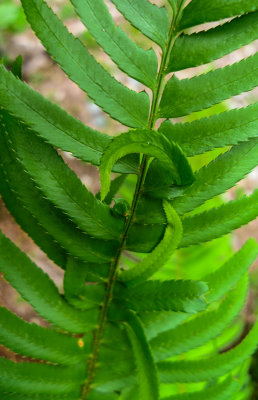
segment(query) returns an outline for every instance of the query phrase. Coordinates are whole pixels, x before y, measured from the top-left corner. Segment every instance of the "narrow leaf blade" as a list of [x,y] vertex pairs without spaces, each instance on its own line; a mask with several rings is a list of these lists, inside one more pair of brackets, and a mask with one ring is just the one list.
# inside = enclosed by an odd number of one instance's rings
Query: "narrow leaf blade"
[[145,126],[148,117],[149,107],[149,100],[146,93],[137,93],[130,90],[114,79],[95,59],[88,51],[79,40],[72,35],[48,6],[44,0],[22,0],[22,4],[27,18],[33,29],[49,53],[73,81],[79,85],[105,112],[125,125],[136,128]]
[[238,200],[229,202],[217,208],[213,208],[205,212],[195,215],[191,217],[187,217],[182,220],[183,224],[184,234],[180,247],[184,247],[208,241],[224,235],[231,232],[232,230],[237,229],[255,219],[258,214],[257,206],[258,198],[258,189],[252,195],[244,197]]
[[138,384],[139,386],[138,399],[148,398],[150,400],[159,400],[159,385],[157,372],[156,368],[147,339],[146,339],[144,331],[140,321],[134,313],[128,312],[126,316],[126,320],[125,327],[132,346],[135,358],[136,365],[138,372]]
[[258,10],[258,4],[257,0],[229,0],[226,2],[223,0],[214,0],[209,5],[206,0],[192,0],[190,4],[185,8],[180,25],[180,28],[183,29],[191,27],[197,25],[209,22],[216,21],[227,18],[252,12]]
[[121,231],[123,224],[122,220],[111,215],[110,208],[99,201],[86,188],[75,174],[64,162],[54,149],[37,136],[32,134],[30,130],[20,130],[18,135],[14,132],[8,132],[19,157],[26,170],[27,170],[41,189],[49,199],[72,218],[77,225],[91,236],[103,239],[114,239],[118,237]]
[[236,145],[238,143],[247,141],[258,136],[258,102],[247,107],[239,109],[235,109],[222,113],[218,115],[214,115],[208,118],[203,118],[190,123],[183,123],[173,124],[169,121],[164,122],[159,129],[168,139],[178,143],[187,156],[192,156],[206,152],[216,148],[222,148],[226,146]]
[[199,170],[195,175],[195,182],[190,186],[184,190],[183,196],[176,198],[172,203],[179,215],[187,213],[215,196],[220,194],[231,188],[256,166],[258,155],[258,139],[253,139],[248,142],[241,143],[225,153],[222,154],[210,163]]
[[103,0],[95,0],[94,3],[90,0],[72,0],[72,4],[73,4],[77,13],[84,24],[92,35],[105,51],[118,66],[120,69],[133,78],[139,81],[148,87],[153,89],[155,84],[157,69],[157,58],[153,50],[145,51],[137,46],[119,26],[116,26],[110,13]]
[[201,360],[195,360],[159,363],[158,366],[160,374],[160,378],[162,382],[170,383],[177,382],[201,382],[207,380],[214,379],[224,375],[232,371],[235,367],[239,366],[251,356],[257,347],[258,339],[258,322],[254,326],[242,342],[237,346],[231,350],[222,354],[209,358]]
[[202,296],[208,289],[207,285],[203,282],[195,281],[185,281],[177,280],[163,281],[151,280],[132,287],[118,289],[116,295],[127,307],[139,312],[144,311],[161,311],[163,310],[180,312],[195,313],[204,310],[206,307],[206,303]]
[[1,253],[0,262],[0,269],[6,279],[35,309],[41,315],[55,325],[66,331],[70,331],[74,333],[81,333],[93,326],[95,322],[90,314],[88,316],[75,310],[66,303],[59,294],[57,288],[51,279],[22,252],[5,236],[0,231],[0,249]]
[[219,306],[212,310],[204,311],[179,325],[174,328],[161,333],[154,338],[150,342],[153,352],[156,361],[161,361],[177,355],[180,355],[186,352],[199,347],[210,341],[218,336],[234,319],[238,315],[242,309],[246,299],[248,288],[248,280],[246,274],[238,283],[235,289],[231,292],[229,292],[225,299],[221,302]]
[[[0,340],[1,344],[16,352],[25,356],[60,364],[69,365],[83,363],[87,355],[86,347],[79,345],[79,339],[57,332],[52,329],[44,328],[35,324],[27,323],[5,308],[0,306]],[[83,343],[82,338],[80,344]]]
[[222,68],[188,79],[179,80],[174,74],[167,83],[161,100],[159,116],[168,118],[173,117],[180,117],[209,107],[231,97],[253,89],[258,83],[258,53],[232,65]]
[[208,63],[244,46],[257,39],[258,35],[257,25],[258,21],[258,12],[254,12],[235,19],[232,21],[212,29],[195,34],[189,35],[181,35],[176,42],[173,51],[173,56],[170,61],[168,72],[176,71]]
[[112,0],[112,1],[127,20],[144,34],[163,48],[165,47],[169,29],[169,21],[168,14],[165,8],[160,8],[146,0]]

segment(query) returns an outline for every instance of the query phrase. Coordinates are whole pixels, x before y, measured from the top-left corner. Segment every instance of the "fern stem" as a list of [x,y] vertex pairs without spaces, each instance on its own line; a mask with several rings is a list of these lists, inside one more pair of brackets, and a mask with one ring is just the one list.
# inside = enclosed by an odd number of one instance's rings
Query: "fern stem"
[[[81,400],[87,400],[87,399],[92,388],[92,384],[96,373],[98,356],[101,344],[105,324],[109,308],[112,301],[114,288],[116,283],[119,271],[119,260],[124,249],[128,233],[132,223],[141,193],[142,188],[148,168],[149,156],[143,156],[139,169],[138,177],[131,206],[131,209],[126,221],[119,248],[110,266],[109,274],[107,282],[106,291],[102,307],[99,314],[98,325],[93,334],[92,349],[92,353],[88,360],[87,377],[82,387]],[[153,95],[152,103],[148,123],[146,129],[152,130],[154,128],[157,118],[157,112],[163,89],[167,66],[170,59],[172,50],[177,37],[177,33],[176,29],[183,5],[185,1],[182,0],[176,14],[174,14],[171,22],[166,49],[162,56],[162,58]]]

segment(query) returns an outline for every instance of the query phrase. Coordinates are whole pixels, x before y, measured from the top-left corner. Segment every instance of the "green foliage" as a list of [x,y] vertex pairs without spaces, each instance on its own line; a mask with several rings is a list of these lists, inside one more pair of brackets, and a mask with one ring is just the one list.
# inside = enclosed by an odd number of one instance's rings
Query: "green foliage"
[[180,25],[182,29],[207,22],[216,21],[226,18],[241,15],[255,11],[258,9],[258,4],[257,0],[228,0],[226,3],[222,0],[213,0],[211,5],[210,3],[209,6],[205,0],[192,0],[191,4],[190,4],[185,8],[182,19]]
[[[257,39],[257,1],[241,0],[215,1],[193,0],[185,6],[184,0],[169,0],[164,7],[159,7],[147,0],[111,0],[125,19],[161,50],[161,63],[153,49],[143,50],[114,22],[105,1],[71,0],[72,5],[94,39],[110,57],[119,69],[151,90],[151,96],[130,90],[113,77],[67,29],[44,0],[21,0],[28,21],[48,52],[68,76],[106,113],[130,129],[113,138],[88,127],[29,87],[22,79],[22,59],[17,57],[9,73],[2,64],[0,70],[0,190],[2,200],[18,224],[56,265],[64,270],[63,288],[59,290],[50,277],[1,232],[0,235],[0,273],[49,325],[43,327],[27,323],[4,307],[0,307],[0,343],[25,358],[22,363],[0,358],[0,395],[2,400],[160,400],[248,400],[252,387],[247,384],[250,358],[257,346],[257,322],[243,338],[243,324],[237,319],[246,301],[248,289],[248,271],[258,252],[257,242],[248,240],[238,252],[233,252],[227,237],[217,239],[257,217],[257,191],[227,203],[218,197],[242,179],[255,167],[257,159],[257,103],[238,110],[225,111],[224,105],[215,116],[213,105],[255,87],[257,83],[257,55],[228,66],[182,81],[174,75],[164,83],[168,73],[211,62]],[[66,151],[83,161],[99,167],[101,190],[95,197],[63,160],[59,150]],[[227,18],[232,20],[200,33],[181,32],[186,28]],[[165,121],[156,126],[157,119],[184,116],[184,122]],[[204,162],[199,170],[196,155],[202,155]],[[189,114],[200,110],[197,121]],[[111,171],[119,173],[111,182]],[[132,183],[132,174],[136,177],[136,185]]]
[[45,2],[38,0],[22,0],[22,4],[27,18],[33,29],[54,59],[63,69],[65,73],[101,107],[114,118],[128,126],[135,127],[144,127],[148,117],[149,99],[145,93],[137,94],[116,81],[95,59],[87,50],[78,39],[73,37]]
[[110,184],[110,180],[109,176],[113,166],[118,159],[132,153],[138,152],[145,155],[159,159],[160,161],[169,165],[170,169],[170,174],[178,185],[186,185],[192,183],[193,179],[193,174],[190,166],[186,158],[179,147],[171,141],[170,143],[161,133],[146,130],[126,132],[115,138],[103,154],[100,164],[101,186],[101,199],[104,200],[109,191]]
[[[174,74],[166,85],[160,105],[159,117],[178,117],[210,107],[215,104],[219,103],[223,100],[247,91],[253,89],[258,84],[257,69],[258,53],[235,64],[200,75],[190,79],[178,80]],[[171,98],[175,98],[172,104],[170,101]]]
[[249,13],[224,24],[212,29],[195,34],[190,35],[186,34],[182,34],[178,39],[175,45],[174,51],[168,67],[170,71],[175,71],[208,63],[244,46],[257,39],[258,35],[256,27],[258,19],[258,11],[251,13]]
[[141,49],[133,42],[129,38],[120,28],[116,26],[103,0],[95,0],[94,4],[89,0],[84,1],[80,0],[71,0],[79,16],[92,35],[105,51],[118,66],[122,70],[128,75],[141,82],[152,89],[154,88],[157,70],[157,58],[153,50],[145,51]]
[[258,124],[257,120],[258,104],[256,103],[247,107],[224,112],[219,115],[214,115],[208,118],[203,118],[190,123],[174,124],[167,120],[168,121],[163,122],[159,129],[168,139],[177,143],[183,150],[187,156],[192,156],[204,153],[215,148],[221,148],[238,144],[240,142],[244,142],[257,136],[258,129],[257,128]]
[[130,340],[135,357],[135,360],[138,373],[138,384],[137,397],[142,398],[147,396],[148,399],[153,400],[159,398],[159,386],[157,370],[151,351],[150,347],[147,342],[142,324],[135,314],[129,313],[125,316],[126,322],[125,322],[127,333]]

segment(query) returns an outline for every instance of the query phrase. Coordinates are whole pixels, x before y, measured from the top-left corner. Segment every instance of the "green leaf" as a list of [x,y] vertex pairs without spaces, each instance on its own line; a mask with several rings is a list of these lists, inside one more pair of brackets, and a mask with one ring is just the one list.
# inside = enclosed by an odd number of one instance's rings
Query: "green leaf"
[[244,197],[238,200],[229,202],[219,207],[211,209],[202,213],[182,219],[184,235],[181,243],[181,247],[184,247],[208,241],[224,235],[248,223],[257,217],[258,212],[257,208],[258,196],[258,189],[252,195]]
[[80,395],[80,385],[83,380],[83,375],[84,371],[82,367],[80,368],[73,366],[73,368],[26,362],[22,363],[16,363],[6,359],[0,358],[0,389],[3,391],[10,391],[27,395],[34,394],[46,394],[54,396],[55,395],[68,394],[72,394],[72,397]]
[[[25,84],[14,77],[12,73],[7,72],[5,68],[0,65],[0,104],[13,115],[15,115],[21,121],[25,123],[50,144],[65,151],[71,152],[77,158],[95,165],[99,165],[100,159],[104,150],[111,142],[111,137],[85,126],[82,122],[73,117],[64,110],[48,100]],[[114,166],[114,171],[124,173],[136,173],[137,169],[138,161],[135,157],[128,158],[122,160]]]
[[20,54],[15,60],[12,65],[11,71],[17,78],[22,79],[22,72],[23,58]]
[[[177,355],[180,355],[188,351],[199,347],[218,336],[234,319],[239,313],[243,307],[247,295],[248,287],[247,273],[242,279],[241,279],[234,290],[228,294],[224,300],[214,309],[200,313],[172,329],[167,330],[161,333],[151,340],[150,344],[156,361],[161,361]],[[208,300],[207,295],[204,296]]]
[[168,72],[176,71],[191,67],[193,67],[208,63],[244,46],[257,39],[258,35],[257,25],[258,21],[258,12],[254,12],[237,18],[230,22],[225,23],[221,26],[194,34],[188,35],[181,35],[176,42],[173,50],[173,54],[168,67]]
[[258,324],[257,322],[248,334],[238,346],[222,354],[209,358],[198,360],[191,360],[171,362],[164,362],[158,363],[158,367],[161,381],[166,383],[183,382],[201,382],[208,380],[215,379],[232,371],[236,366],[241,366],[244,361],[248,359],[256,349],[258,341]]
[[179,80],[174,74],[165,87],[161,101],[159,115],[161,117],[180,117],[209,107],[231,97],[253,89],[258,83],[258,53],[234,64],[188,79]]
[[164,265],[169,259],[178,246],[181,241],[182,237],[182,224],[180,218],[174,210],[169,203],[164,201],[163,205],[167,220],[167,226],[162,240],[153,251],[150,255],[146,256],[141,262],[131,269],[124,271],[120,273],[119,278],[122,282],[126,282],[127,285],[133,286],[138,284],[148,279]]
[[258,139],[253,139],[248,142],[242,143],[234,147],[230,150],[220,155],[214,160],[195,173],[195,182],[190,186],[184,190],[183,196],[176,198],[172,204],[176,211],[181,215],[186,213],[201,205],[206,201],[224,192],[228,189],[232,187],[254,168],[257,164],[258,152]]
[[169,28],[169,20],[167,11],[164,7],[160,8],[146,0],[110,0],[115,4],[117,8],[129,22],[144,34],[163,48],[165,47],[167,40]]
[[204,310],[206,306],[206,303],[202,296],[208,290],[208,286],[204,282],[194,281],[173,280],[167,281],[158,281],[154,280],[152,281],[148,281],[132,287],[126,288],[122,287],[117,289],[116,296],[122,304],[129,308],[140,312],[143,311],[160,311],[165,310],[178,311],[190,313],[195,313]]
[[208,400],[206,399],[213,400],[227,400],[231,397],[228,396],[234,396],[238,394],[241,387],[241,383],[237,379],[233,377],[229,377],[223,381],[206,388],[204,388],[200,391],[195,391],[191,393],[180,394],[167,397],[162,400]]
[[120,27],[115,25],[114,21],[103,0],[95,0],[94,3],[90,0],[73,0],[71,1],[75,8],[77,13],[84,24],[95,39],[104,50],[118,66],[123,71],[128,75],[144,84],[149,88],[154,89],[157,71],[157,57],[153,50],[145,51],[137,46],[128,36]]
[[85,289],[85,284],[91,282],[95,284],[95,286],[97,282],[106,282],[107,280],[110,264],[94,264],[82,262],[72,257],[68,257],[64,279],[63,283],[64,291],[64,295],[69,303],[71,298],[73,301],[75,297],[80,297],[84,293]]
[[164,122],[159,129],[168,139],[178,143],[187,156],[192,156],[206,152],[216,148],[222,148],[226,146],[231,146],[258,136],[258,102],[247,107],[239,109],[234,109],[220,114],[194,121],[190,123],[181,123],[173,124],[169,121]]
[[[33,233],[32,239],[36,241],[48,255],[52,259],[57,262],[59,266],[65,267],[67,252],[85,261],[94,262],[105,262],[111,259],[118,244],[114,241],[101,241],[90,237],[80,230],[60,211],[50,202],[46,199],[41,191],[37,188],[27,172],[18,160],[14,148],[10,139],[11,135],[8,136],[8,144],[6,141],[6,130],[0,136],[0,169],[3,179],[0,184],[0,190],[7,207],[12,212],[15,208],[14,218],[18,217],[17,221],[26,232]],[[10,133],[12,128],[15,133],[19,132],[24,128],[5,115],[4,122]],[[59,246],[63,249],[60,254]],[[20,203],[22,208],[18,209]],[[41,242],[42,234],[44,239]],[[55,245],[56,240],[59,244]],[[32,224],[33,220],[36,224]],[[11,151],[9,147],[11,144]]]
[[73,171],[65,164],[63,160],[51,146],[35,135],[31,134],[30,130],[20,130],[19,135],[14,132],[9,132],[13,145],[17,152],[19,158],[24,166],[47,197],[70,217],[80,228],[93,237],[104,239],[118,239],[123,226],[123,220],[112,216],[110,208],[99,201],[87,189]]
[[65,394],[52,396],[44,395],[39,395],[41,396],[35,395],[26,395],[14,393],[10,393],[4,392],[5,393],[0,392],[1,398],[1,400],[80,400],[78,394],[77,396],[72,393],[71,393],[67,395]]
[[22,0],[22,4],[28,21],[38,37],[46,48],[48,52],[72,80],[80,86],[94,101],[98,105],[113,118],[130,127],[136,128],[145,126],[147,121],[149,110],[149,100],[146,93],[137,93],[130,90],[114,79],[95,59],[88,51],[79,40],[72,35],[48,6],[46,2],[42,0]]
[[51,362],[69,365],[73,364],[84,363],[87,356],[86,346],[82,346],[84,340],[73,337],[60,333],[50,329],[44,328],[35,324],[27,323],[5,308],[0,306],[0,343],[5,346],[18,353],[27,356]]
[[255,11],[258,9],[258,4],[257,0],[227,0],[226,2],[223,0],[213,0],[212,3],[209,3],[205,0],[192,0],[190,4],[185,8],[181,21],[180,25],[180,29],[183,29],[197,25],[213,21],[217,21],[222,19],[236,16]]
[[110,184],[110,174],[113,166],[118,159],[128,154],[135,153],[139,153],[154,157],[169,165],[171,170],[171,174],[178,185],[183,185],[190,184],[193,180],[193,174],[189,164],[186,158],[179,147],[173,143],[168,141],[163,135],[151,130],[137,130],[126,132],[113,139],[110,145],[103,154],[100,165],[101,195],[103,200],[109,192]]
[[188,319],[191,314],[175,312],[171,311],[163,311],[159,312],[153,311],[155,312],[148,312],[140,313],[140,317],[143,323],[147,338],[150,340],[154,338],[161,333],[175,328]]
[[7,110],[36,131],[41,137],[53,145],[66,151],[72,152],[74,156],[93,164],[98,164],[104,148],[110,143],[110,138],[106,135],[102,134],[87,127],[78,120],[74,118],[65,111],[56,105],[50,102],[41,95],[19,80],[14,77],[12,73],[7,72],[5,68],[0,65],[0,104]]
[[[8,173],[3,169],[2,158],[0,153],[0,193],[3,201],[5,205],[16,221],[20,226],[41,249],[46,253],[48,257],[52,260],[58,265],[63,268],[65,267],[66,259],[66,252],[44,228],[40,225],[38,221],[25,206],[23,202],[19,199],[13,191],[13,187],[9,186],[7,182],[8,177]],[[0,137],[1,148],[1,152],[5,151],[4,150],[1,139]]]
[[56,326],[64,330],[74,333],[83,333],[94,325],[93,314],[88,314],[77,311],[68,305],[62,298],[58,292],[57,288],[49,276],[38,267],[5,236],[0,231],[0,269],[6,279],[21,295],[21,296],[31,304],[39,314],[51,322]]
[[[69,257],[66,267],[66,271],[64,277],[64,293],[67,300],[70,304],[79,309],[88,309],[95,308],[101,304],[105,295],[103,283],[107,281],[110,264],[95,264],[82,263],[75,259]],[[89,284],[92,280],[95,284]]]
[[[108,194],[104,202],[109,205],[111,204],[115,196],[124,182],[126,178],[126,175],[120,175],[112,180],[110,185],[110,189]],[[100,193],[99,191],[96,195],[96,199],[100,199]]]
[[167,218],[164,210],[163,201],[159,199],[156,199],[145,195],[141,195],[139,199],[136,210],[134,218],[134,222],[137,224],[164,224],[164,226],[167,222]]
[[144,330],[140,321],[135,314],[131,312],[126,312],[126,321],[125,325],[127,333],[131,343],[135,359],[138,375],[138,393],[137,400],[145,399],[152,400],[159,400],[159,385],[157,372],[156,368],[150,348],[145,335]]
[[88,397],[89,400],[120,400],[120,396],[116,393],[108,393],[95,390],[91,390],[91,391]]
[[230,289],[248,269],[252,264],[255,260],[258,254],[258,245],[255,239],[249,239],[242,247],[242,248],[236,253],[225,263],[217,270],[211,274],[207,275],[203,278],[207,283],[209,288],[209,292],[205,296],[208,302],[212,302],[216,301]]
[[137,224],[135,223],[131,225],[126,242],[126,249],[131,251],[143,253],[149,253],[154,250],[154,249],[162,239],[164,237],[165,225],[163,224]]

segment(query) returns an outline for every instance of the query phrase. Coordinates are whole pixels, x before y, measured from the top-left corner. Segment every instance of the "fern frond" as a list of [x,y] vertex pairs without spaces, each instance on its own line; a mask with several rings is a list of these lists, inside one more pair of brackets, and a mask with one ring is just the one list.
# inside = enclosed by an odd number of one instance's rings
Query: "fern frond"
[[[38,221],[25,206],[23,202],[15,195],[11,188],[8,184],[7,179],[7,175],[3,168],[2,160],[0,154],[0,192],[2,200],[9,211],[23,230],[28,234],[31,238],[48,256],[52,260],[58,265],[62,268],[64,268],[66,263],[66,252],[47,231],[40,225]],[[2,145],[2,141],[0,137],[1,149],[3,152],[5,148]]]
[[164,202],[163,205],[165,212],[167,220],[167,226],[162,240],[153,251],[150,255],[146,256],[142,261],[133,268],[128,270],[123,271],[119,276],[119,281],[126,282],[127,286],[133,286],[138,284],[148,279],[164,265],[169,259],[180,243],[182,238],[182,224],[180,218],[168,202]]
[[99,201],[87,189],[73,171],[65,164],[63,160],[52,147],[28,130],[27,132],[22,130],[18,135],[13,132],[9,132],[12,141],[19,158],[26,169],[47,197],[58,207],[68,214],[70,218],[76,222],[79,227],[93,237],[104,239],[117,239],[122,229],[123,223],[122,219],[116,218],[110,213],[110,208]]
[[[209,241],[227,234],[236,229],[248,223],[257,217],[257,201],[258,191],[255,192],[249,196],[244,196],[238,200],[232,201],[192,216],[186,216],[182,218],[183,230],[183,237],[179,247],[185,247]],[[147,253],[151,252],[162,239],[164,232],[164,222],[160,222],[165,219],[161,212],[156,220],[160,223],[155,223],[155,220],[146,224],[141,223],[136,223],[131,226],[128,236],[126,244],[128,250],[133,251]]]
[[101,190],[101,196],[103,200],[109,191],[110,181],[109,179],[112,167],[118,159],[123,157],[126,155],[137,152],[153,157],[157,158],[170,166],[171,172],[172,175],[178,185],[186,185],[192,183],[193,179],[193,174],[190,166],[186,158],[179,147],[166,139],[163,135],[153,131],[145,130],[137,130],[124,133],[113,139],[109,147],[107,148],[102,157],[100,166]]
[[[8,136],[8,146],[5,139],[6,135],[1,134],[0,139],[1,146],[0,159],[1,166],[0,170],[4,173],[3,180],[0,185],[1,194],[8,209],[13,210],[13,203],[17,201],[16,208],[20,202],[25,212],[21,215],[23,209],[19,209],[13,214],[16,219],[18,211],[18,221],[24,229],[33,221],[30,219],[24,223],[26,209],[29,212],[43,230],[49,233],[52,238],[59,243],[64,253],[56,256],[56,250],[54,256],[52,250],[49,254],[49,239],[47,243],[47,253],[54,261],[58,261],[58,265],[64,267],[66,260],[67,252],[86,261],[93,262],[104,262],[110,260],[116,247],[116,242],[108,241],[102,241],[101,246],[99,240],[91,238],[81,231],[62,213],[50,202],[44,198],[43,194],[35,185],[26,171],[25,172],[20,162],[16,159],[17,155],[13,147],[9,149],[11,135]],[[10,127],[10,120],[6,119],[6,124],[9,133],[11,127],[16,133],[21,132],[21,128],[15,124]],[[31,237],[35,240],[35,234]],[[34,225],[34,230],[38,227]],[[31,232],[33,227],[29,227]],[[19,179],[15,178],[19,175]],[[43,245],[42,241],[39,245]],[[46,250],[46,245],[43,249]]]
[[216,301],[220,298],[238,282],[241,276],[245,273],[255,260],[258,254],[258,245],[255,239],[249,239],[242,247],[237,253],[236,253],[225,263],[217,270],[214,273],[207,275],[203,278],[207,283],[209,288],[209,292],[205,296],[208,302],[212,302]]
[[116,293],[116,297],[119,298],[120,302],[130,309],[141,312],[142,311],[158,311],[167,310],[191,313],[195,313],[204,310],[207,304],[202,296],[208,290],[208,286],[204,282],[198,281],[188,281],[178,280],[162,281],[152,280],[140,284],[136,286],[126,288],[122,287],[117,289]]
[[217,383],[201,390],[201,391],[170,396],[162,399],[165,400],[208,400],[206,399],[213,400],[227,400],[231,397],[228,396],[235,396],[239,391],[241,387],[241,383],[234,377],[230,377],[221,382]]
[[115,4],[117,8],[130,23],[138,29],[145,35],[163,48],[165,47],[167,40],[169,28],[169,21],[168,14],[164,7],[160,8],[146,0],[110,0]]
[[222,148],[226,146],[236,145],[240,142],[248,141],[249,139],[257,137],[258,133],[258,120],[257,116],[258,110],[258,102],[256,103],[244,108],[231,110],[220,114],[221,115],[214,115],[208,118],[203,118],[190,123],[183,123],[173,124],[169,121],[164,122],[159,129],[168,139],[173,141],[180,146],[187,156],[192,156],[206,152],[216,148]]
[[120,69],[133,78],[139,81],[148,87],[154,89],[157,71],[157,57],[153,50],[145,51],[138,47],[135,43],[131,41],[126,33],[116,26],[103,0],[95,0],[93,4],[90,0],[83,1],[81,0],[72,0],[72,2],[78,15],[91,34],[104,50],[118,66]]
[[224,192],[235,185],[239,181],[256,166],[256,161],[258,157],[258,139],[253,139],[249,141],[235,146],[227,152],[222,154],[210,163],[199,170],[195,175],[195,181],[192,185],[185,189],[183,195],[173,201],[172,204],[176,211],[181,215],[192,210],[211,198]]
[[22,74],[23,58],[20,54],[14,61],[11,68],[11,71],[14,76],[19,79],[22,79]]
[[242,309],[246,298],[248,286],[248,280],[246,274],[245,277],[241,279],[235,289],[227,295],[227,296],[215,310],[205,311],[197,315],[193,318],[184,322],[178,326],[161,333],[151,340],[150,344],[156,361],[160,361],[186,352],[190,350],[201,346],[211,340],[215,338],[229,325]]
[[214,21],[218,21],[223,19],[241,15],[255,11],[258,9],[258,5],[257,0],[228,0],[226,3],[222,0],[214,0],[209,4],[204,0],[192,0],[191,2],[184,10],[180,26],[181,29],[189,28],[190,27],[201,24]]
[[158,312],[145,312],[140,313],[140,317],[143,322],[147,338],[150,340],[154,338],[165,331],[172,330],[188,319],[191,314],[177,312],[169,311],[164,311]]
[[15,393],[28,395],[33,394],[46,394],[51,396],[65,394],[71,394],[72,397],[80,395],[80,387],[83,377],[83,369],[81,366],[80,368],[73,366],[73,368],[34,363],[27,362],[21,363],[15,363],[6,359],[0,358],[0,390],[5,391],[11,391]]
[[159,116],[167,118],[172,117],[180,117],[212,106],[241,93],[251,90],[258,85],[257,71],[258,53],[232,65],[222,68],[188,79],[179,80],[174,74],[167,83],[164,90],[160,105]]
[[0,249],[1,253],[0,264],[0,269],[6,279],[21,295],[25,299],[32,305],[39,314],[57,326],[64,330],[74,333],[82,333],[91,328],[95,325],[94,317],[94,313],[82,313],[74,309],[65,302],[60,295],[53,281],[22,252],[5,236],[0,231]]
[[80,400],[78,394],[77,396],[72,393],[67,395],[66,394],[58,395],[32,395],[27,395],[15,393],[4,392],[0,392],[1,398],[3,400]]
[[138,375],[138,394],[137,398],[140,399],[144,398],[146,395],[149,400],[159,400],[159,386],[157,370],[151,352],[151,350],[147,341],[142,325],[140,321],[134,313],[128,312],[126,315],[126,320],[125,324],[127,333],[131,343],[134,354]]
[[205,64],[222,57],[227,54],[241,47],[250,43],[258,38],[257,26],[258,18],[258,12],[254,12],[242,16],[215,28],[190,35],[184,34],[178,37],[173,50],[173,56],[168,67],[168,72],[176,71]]
[[87,127],[64,110],[48,100],[15,77],[0,64],[0,94],[1,106],[25,123],[36,132],[44,139],[54,146],[63,150],[71,152],[77,157],[83,160],[94,164],[98,164],[104,148],[109,144],[110,140],[108,136]]
[[88,51],[79,40],[72,35],[48,6],[44,0],[22,0],[22,4],[27,18],[32,28],[43,44],[54,59],[74,82],[78,84],[100,107],[112,117],[127,126],[135,128],[141,128],[145,126],[147,121],[149,109],[149,100],[146,93],[137,93],[130,90],[114,79],[95,59]]
[[[148,87],[148,93],[133,91],[113,77],[66,27],[44,0],[21,0],[28,21],[46,49],[67,75],[109,116],[133,130],[112,137],[89,128],[22,82],[22,58],[18,57],[8,71],[0,65],[0,194],[6,206],[21,227],[55,264],[64,269],[63,287],[59,290],[51,278],[0,231],[0,274],[49,324],[48,328],[27,323],[7,309],[0,306],[0,344],[17,353],[17,363],[0,357],[0,398],[6,400],[157,400],[189,399],[243,400],[250,396],[248,370],[258,342],[258,323],[244,337],[246,325],[237,316],[244,305],[248,289],[248,270],[258,251],[257,242],[250,240],[234,254],[228,237],[203,246],[180,250],[170,259],[176,249],[205,242],[226,234],[256,217],[258,191],[227,204],[218,196],[232,187],[255,167],[258,154],[257,129],[257,103],[240,110],[225,111],[226,107],[212,107],[231,97],[253,89],[257,83],[256,72],[257,55],[225,67],[188,79],[179,80],[170,73],[211,62],[257,39],[258,0],[215,0],[209,4],[203,0],[168,0],[162,8],[147,0],[111,0],[117,9],[139,32],[158,45],[145,51],[113,21],[106,0],[71,0],[72,5],[91,35],[121,71]],[[83,161],[99,166],[101,190],[95,197],[64,161],[58,150],[65,150]],[[200,119],[191,123],[163,122],[157,131],[161,117],[182,117],[198,111],[187,120]],[[182,30],[212,20],[215,28],[188,34]],[[205,166],[197,170],[200,157],[187,158],[216,149],[222,150],[202,155],[201,161]],[[111,171],[122,174],[110,182]],[[222,114],[203,119],[216,111]],[[234,146],[225,153],[225,146]]]
[[257,217],[257,211],[258,189],[251,196],[244,196],[238,200],[229,202],[219,207],[211,209],[202,213],[187,217],[182,220],[184,235],[181,243],[181,247],[184,247],[195,244],[205,242],[224,235],[248,223]]
[[38,359],[60,364],[69,365],[83,363],[85,358],[87,357],[88,351],[85,346],[79,346],[79,339],[45,328],[39,326],[35,324],[31,324],[27,323],[5,308],[0,306],[0,343],[12,350],[20,354]]
[[[126,177],[126,175],[120,175],[112,180],[110,185],[110,189],[109,192],[104,201],[104,203],[110,205],[114,199],[119,190],[125,181]],[[100,199],[100,193],[99,191],[96,195],[96,199]]]
[[256,349],[258,341],[258,324],[257,322],[248,334],[239,345],[225,353],[210,358],[199,360],[192,360],[172,362],[166,362],[158,363],[158,367],[160,374],[160,378],[162,382],[170,383],[177,382],[200,382],[217,378],[226,374],[233,370],[236,367],[241,365]]

